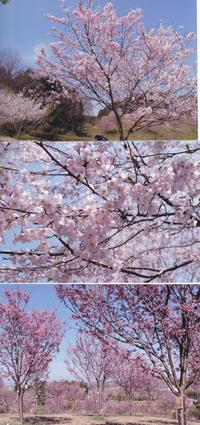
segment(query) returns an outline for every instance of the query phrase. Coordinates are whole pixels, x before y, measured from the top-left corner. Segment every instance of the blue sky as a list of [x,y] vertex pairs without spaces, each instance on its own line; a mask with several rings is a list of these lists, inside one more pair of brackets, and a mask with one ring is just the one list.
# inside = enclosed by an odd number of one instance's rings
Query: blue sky
[[34,308],[38,310],[52,309],[56,309],[57,315],[60,320],[65,323],[66,331],[63,341],[60,348],[60,351],[50,365],[49,372],[49,380],[66,379],[70,379],[70,376],[66,370],[65,364],[66,354],[67,347],[75,342],[76,334],[77,329],[74,322],[70,317],[71,316],[69,312],[67,312],[64,306],[59,300],[56,295],[54,285],[26,284],[21,285],[9,284],[0,284],[0,301],[6,301],[3,293],[5,289],[15,290],[17,286],[26,291],[30,296],[30,302],[29,307],[30,309]]
[[[43,17],[43,13],[47,12],[60,16],[62,11],[59,4],[59,0],[10,0],[9,4],[4,6],[0,4],[0,48],[11,47],[17,49],[20,53],[26,65],[33,65],[36,54],[42,45],[47,46],[52,40],[50,33],[50,23]],[[139,7],[143,9],[144,15],[144,22],[147,29],[157,25],[162,20],[167,25],[171,24],[176,27],[183,25],[186,32],[196,32],[196,0],[112,0],[119,14],[126,14],[131,8]],[[76,4],[76,0],[66,0],[66,6],[72,6]],[[105,4],[105,0],[96,0],[96,4],[101,5]]]

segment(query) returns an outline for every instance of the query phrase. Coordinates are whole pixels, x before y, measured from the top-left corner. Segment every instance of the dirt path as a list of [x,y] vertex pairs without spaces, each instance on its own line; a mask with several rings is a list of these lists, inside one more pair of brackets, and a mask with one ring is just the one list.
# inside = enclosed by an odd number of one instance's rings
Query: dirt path
[[[177,425],[177,422],[174,420],[170,420],[165,418],[151,417],[126,417],[118,416],[114,417],[109,417],[105,419],[101,420],[96,420],[93,418],[86,417],[82,416],[78,416],[76,417],[72,417],[72,420],[68,423],[71,425]],[[198,422],[188,422],[188,425],[200,425],[200,421]],[[64,421],[62,425],[66,425],[64,424]]]
[[0,134],[0,142],[9,142],[13,141],[12,142],[17,140],[9,136],[1,136]]
[[[39,416],[40,415],[30,416],[25,416],[24,425],[177,425],[177,422],[173,419],[169,419],[161,417],[150,417],[144,416],[140,417],[110,416],[101,420],[91,416],[63,414],[64,415],[53,415],[49,416],[45,415]],[[10,415],[0,415],[0,425],[15,425],[20,424],[16,415],[8,416]],[[200,425],[200,421],[188,421],[188,425]]]

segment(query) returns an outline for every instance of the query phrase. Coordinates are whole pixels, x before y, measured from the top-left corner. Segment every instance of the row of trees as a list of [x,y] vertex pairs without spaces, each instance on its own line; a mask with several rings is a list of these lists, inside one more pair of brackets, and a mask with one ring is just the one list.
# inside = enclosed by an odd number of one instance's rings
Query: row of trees
[[[90,411],[94,413],[102,414],[109,411],[109,409],[116,407],[116,403],[112,404],[112,399],[120,401],[123,401],[121,409],[126,409],[123,413],[133,413],[137,405],[134,400],[146,400],[148,408],[148,401],[155,401],[159,391],[163,392],[162,384],[151,375],[149,371],[140,355],[136,354],[134,355],[126,348],[123,349],[120,345],[111,343],[107,341],[100,340],[93,335],[91,337],[80,334],[77,338],[76,344],[68,349],[66,364],[68,370],[76,380],[86,383],[88,394],[88,405],[85,410],[89,410],[89,403],[91,403]],[[153,402],[151,406],[153,410]]]
[[[171,142],[127,143],[59,143],[39,142],[26,144],[20,143],[1,143],[1,178],[2,190],[0,203],[1,267],[0,282],[36,282],[40,281],[67,282],[136,282],[180,282],[199,282],[199,249],[200,215],[199,190],[200,164],[200,143]],[[9,250],[7,243],[9,237]]]
[[[90,405],[94,412],[105,413],[110,398],[107,391],[112,390],[110,394],[113,398],[113,389],[121,388],[124,399],[129,405],[129,413],[134,413],[133,399],[153,400],[157,395],[157,391],[165,391],[165,396],[170,401],[170,392],[176,400],[178,425],[186,425],[186,396],[190,388],[198,389],[200,374],[199,350],[200,346],[200,289],[198,285],[98,285],[58,285],[56,289],[58,297],[73,314],[73,318],[78,324],[79,331],[76,344],[68,349],[66,365],[68,370],[77,382],[75,391],[79,399],[74,400],[74,386],[64,383],[54,385],[48,384],[47,393],[52,395],[56,391],[61,394],[61,411],[67,401],[73,406],[78,402],[79,410]],[[45,379],[49,365],[60,344],[63,333],[62,324],[57,319],[54,311],[39,311],[28,308],[29,299],[26,293],[18,289],[11,291],[5,290],[6,302],[0,302],[0,371],[3,377],[11,380],[18,397],[21,424],[23,420],[23,398],[29,388],[34,392],[38,405],[45,405]],[[47,396],[48,400],[52,398],[55,403],[55,397]]]
[[179,425],[186,425],[186,392],[191,386],[199,383],[200,369],[199,349],[200,345],[200,289],[198,285],[106,285],[71,285],[57,286],[57,294],[66,307],[73,311],[73,318],[79,321],[86,330],[97,337],[106,344],[114,343],[120,343],[140,353],[145,364],[145,368],[156,378],[162,381],[176,398],[177,404],[177,416]]
[[[88,389],[86,384],[73,381],[41,381],[29,386],[24,395],[23,401],[25,414],[35,414],[39,415],[44,414],[48,415],[53,414],[65,413],[68,417],[73,414],[84,415],[99,415],[98,409],[97,396],[94,390]],[[108,384],[101,399],[101,409],[100,416],[115,415],[140,415],[171,416],[175,417],[175,405],[173,397],[171,397],[170,392],[158,384],[156,391],[151,385],[146,389],[145,382],[142,390],[137,389],[131,398],[125,394],[124,390],[113,382],[112,386]],[[1,385],[0,390],[0,413],[6,414],[17,414],[16,392],[5,385]],[[198,418],[199,413],[198,408],[193,405],[189,397],[187,404],[189,417]],[[197,399],[199,393],[195,392]]]
[[[81,403],[86,399],[86,391],[82,384],[74,381],[61,380],[59,381],[51,381],[37,378],[28,385],[23,397],[23,408],[25,413],[33,413],[40,414],[38,413],[56,414],[63,413],[69,410],[74,411],[76,407],[79,408]],[[16,393],[15,389],[7,385],[2,381],[0,385],[0,413],[8,413],[13,414],[18,412],[18,407]]]
[[116,345],[112,347],[94,337],[88,337],[78,334],[76,344],[67,349],[66,371],[74,377],[75,381],[46,382],[48,367],[55,353],[59,348],[63,333],[62,324],[56,318],[55,311],[39,311],[31,310],[29,305],[30,299],[26,293],[17,288],[13,291],[5,290],[6,303],[0,302],[0,309],[1,316],[0,325],[0,376],[10,380],[12,384],[12,390],[5,386],[1,377],[0,384],[0,411],[4,413],[16,411],[16,403],[18,399],[20,418],[22,424],[24,408],[29,413],[32,409],[36,411],[45,410],[59,413],[69,408],[73,410],[84,409],[88,412],[102,414],[107,409],[115,408],[110,402],[112,397],[113,387],[116,399],[116,388],[123,401],[123,409],[127,409],[131,413],[133,407],[132,400],[138,396],[143,399],[154,400],[153,380],[139,356],[132,357],[131,352]]

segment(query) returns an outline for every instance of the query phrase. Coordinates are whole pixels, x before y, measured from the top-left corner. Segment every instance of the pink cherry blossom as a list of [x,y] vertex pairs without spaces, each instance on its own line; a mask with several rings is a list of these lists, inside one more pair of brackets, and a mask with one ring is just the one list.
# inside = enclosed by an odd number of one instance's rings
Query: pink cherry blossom
[[2,162],[0,166],[2,190],[0,204],[0,252],[1,258],[0,281],[5,282],[84,282],[169,282],[195,282],[200,280],[199,270],[200,216],[199,204],[200,150],[199,143],[168,142],[102,143],[19,142],[10,144],[0,143]]
[[[186,118],[196,122],[197,111],[196,92],[196,78],[193,67],[188,59],[194,54],[194,49],[190,48],[190,42],[195,37],[193,33],[185,34],[181,29],[177,30],[171,26],[165,28],[162,23],[155,28],[145,30],[142,20],[142,9],[133,9],[125,16],[117,16],[116,10],[111,2],[95,9],[93,1],[79,1],[74,9],[66,7],[65,2],[60,3],[62,16],[58,17],[49,14],[45,15],[49,21],[53,23],[52,34],[55,40],[50,46],[53,55],[49,58],[43,48],[38,58],[39,73],[54,81],[59,81],[69,94],[75,92],[79,98],[92,101],[109,111],[120,140],[128,139],[132,133],[136,133],[143,128],[175,122]],[[103,120],[109,124],[107,117]]]
[[4,294],[7,301],[0,303],[0,369],[4,375],[11,380],[15,387],[18,395],[20,418],[21,424],[23,421],[23,395],[27,388],[28,384],[32,383],[36,377],[44,376],[53,357],[53,355],[58,349],[62,338],[61,327],[61,322],[57,320],[55,311],[45,311],[28,310],[27,307],[29,302],[29,298],[26,292],[22,292],[18,287],[15,291],[4,290]]
[[200,344],[200,290],[198,285],[131,285],[75,285],[57,286],[57,295],[67,308],[73,312],[73,316],[87,332],[91,333],[105,343],[109,339],[113,339],[113,344],[118,343],[124,344],[141,355],[143,360],[143,368],[149,371],[152,376],[162,381],[176,397],[177,403],[177,413],[179,425],[186,425],[186,407],[185,402],[187,389],[193,385],[198,384],[200,376],[200,360],[199,356]]
[[0,124],[4,124],[8,123],[14,126],[18,132],[18,139],[20,136],[21,132],[24,122],[38,122],[47,112],[47,108],[42,107],[42,103],[40,101],[25,97],[22,92],[15,94],[17,93],[10,92],[4,89],[0,89]]

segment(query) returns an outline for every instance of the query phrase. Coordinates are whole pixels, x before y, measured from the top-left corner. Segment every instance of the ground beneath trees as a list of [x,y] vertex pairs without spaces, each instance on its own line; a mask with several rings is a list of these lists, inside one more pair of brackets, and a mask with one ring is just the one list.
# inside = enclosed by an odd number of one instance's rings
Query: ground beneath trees
[[2,136],[0,134],[0,142],[6,142],[15,141],[17,140],[9,136],[4,136],[6,135]]
[[[173,419],[166,418],[162,417],[153,417],[143,416],[139,417],[111,416],[101,419],[97,419],[97,418],[93,416],[89,416],[69,414],[65,415],[25,415],[24,425],[84,425],[177,425],[177,422]],[[19,421],[17,415],[6,415],[0,414],[0,425],[18,425]],[[200,421],[194,421],[190,420],[187,425],[199,425]]]
[[[197,124],[185,120],[177,123],[171,127],[161,126],[155,127],[148,129],[148,128],[141,130],[134,134],[129,137],[130,140],[139,140],[143,141],[150,140],[198,140],[197,129]],[[102,129],[98,125],[98,118],[97,121],[96,126],[86,122],[84,131],[85,135],[84,137],[77,136],[75,133],[71,132],[67,133],[64,135],[56,135],[60,141],[95,141],[95,134],[103,134],[111,141],[118,141],[118,136],[116,132],[112,132],[108,133]],[[22,133],[20,139],[23,140],[28,140],[30,141],[34,139],[43,140],[42,136],[38,137],[24,133]],[[14,141],[15,139],[11,137],[4,135],[0,135],[0,142],[5,141]],[[45,133],[43,133],[44,139],[45,140]],[[42,132],[39,133],[42,134]]]

